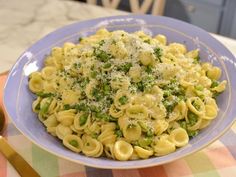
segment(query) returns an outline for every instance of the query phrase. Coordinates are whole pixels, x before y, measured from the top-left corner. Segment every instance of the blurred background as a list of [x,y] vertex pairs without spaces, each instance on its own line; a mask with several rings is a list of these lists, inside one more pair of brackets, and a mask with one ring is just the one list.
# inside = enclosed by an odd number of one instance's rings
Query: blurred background
[[182,20],[200,27],[211,33],[216,38],[222,42],[226,47],[236,54],[236,0],[0,0],[0,49],[1,53],[0,66],[0,73],[9,70],[23,51],[44,36],[57,29],[63,26],[84,20],[102,17],[121,15],[126,15],[131,13],[140,14],[149,14],[166,16]]
[[[162,15],[182,20],[200,27],[210,32],[227,36],[232,38],[236,38],[236,0],[138,0],[138,4],[136,0],[123,0],[117,1],[117,5],[109,5],[103,0],[76,0],[86,3],[90,3],[95,4],[101,6],[105,6],[109,8],[114,8],[125,11],[136,13],[141,13],[152,14],[153,7],[155,3],[155,1],[159,1],[156,5],[155,9],[158,15]],[[141,7],[143,4],[145,11],[139,11],[135,6]],[[117,0],[113,0],[114,2]]]

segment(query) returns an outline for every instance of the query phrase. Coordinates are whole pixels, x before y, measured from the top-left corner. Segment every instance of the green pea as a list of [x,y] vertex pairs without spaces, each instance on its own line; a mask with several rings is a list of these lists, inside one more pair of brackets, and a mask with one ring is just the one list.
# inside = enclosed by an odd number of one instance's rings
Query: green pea
[[97,74],[97,73],[98,72],[95,71],[91,72],[90,76],[93,78],[96,78]]
[[217,87],[219,84],[219,82],[215,80],[213,80],[211,86],[211,88]]
[[77,148],[79,145],[77,141],[76,140],[72,140],[68,142],[70,143],[69,144]]
[[104,64],[103,68],[107,69],[111,67],[113,65],[111,63],[107,63],[105,64]]
[[47,113],[50,105],[50,102],[47,102],[43,105],[42,106],[40,109],[40,114],[43,115]]
[[64,110],[69,110],[70,109],[70,105],[69,104],[65,104],[64,106]]
[[189,122],[188,123],[191,127],[192,125],[193,127],[194,123],[195,125],[198,120],[198,116],[197,115],[190,111],[188,111],[188,114],[187,114]]
[[142,147],[146,147],[150,145],[152,142],[152,138],[142,138],[138,140],[138,144]]
[[150,129],[146,132],[147,137],[153,137],[154,136],[154,132]]
[[79,121],[80,126],[82,126],[87,122],[88,114],[84,114],[80,116]]
[[195,89],[201,91],[203,91],[204,87],[201,85],[197,85],[196,87],[195,85]]
[[44,98],[54,96],[54,94],[52,93],[47,93],[39,92],[35,94],[38,96]]
[[119,98],[119,101],[121,105],[123,105],[127,103],[128,102],[128,98],[125,96],[123,96]]

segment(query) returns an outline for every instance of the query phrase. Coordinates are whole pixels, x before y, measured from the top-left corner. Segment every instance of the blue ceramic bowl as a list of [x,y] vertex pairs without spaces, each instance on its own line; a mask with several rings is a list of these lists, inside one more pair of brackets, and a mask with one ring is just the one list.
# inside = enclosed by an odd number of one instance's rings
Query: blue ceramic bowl
[[[227,131],[235,120],[236,114],[236,109],[232,109],[236,104],[236,70],[236,60],[232,54],[219,42],[215,39],[207,32],[199,28],[184,22],[165,17],[142,15],[130,15],[128,16],[119,16],[95,19],[81,22],[66,26],[55,31],[44,37],[29,48],[21,55],[16,63],[11,70],[6,83],[4,93],[4,103],[6,111],[14,124],[25,136],[40,147],[60,157],[79,163],[90,166],[101,168],[124,169],[148,167],[167,163],[198,151],[214,141]],[[93,158],[74,153],[64,147],[60,141],[46,132],[44,127],[37,118],[31,109],[31,105],[34,98],[33,94],[28,90],[28,80],[29,74],[42,68],[45,55],[49,54],[52,47],[57,46],[61,46],[66,42],[70,41],[76,43],[79,37],[87,36],[93,34],[101,27],[104,27],[111,31],[116,30],[124,30],[128,32],[133,32],[138,30],[142,30],[151,35],[160,33],[166,35],[169,42],[179,42],[187,45],[188,50],[200,48],[200,54],[201,60],[211,62],[222,69],[222,79],[227,80],[228,84],[225,92],[218,97],[218,103],[220,110],[218,116],[209,127],[201,131],[198,136],[190,140],[189,145],[179,149],[175,152],[162,157],[155,157],[145,160],[138,160],[121,162],[103,158]]]

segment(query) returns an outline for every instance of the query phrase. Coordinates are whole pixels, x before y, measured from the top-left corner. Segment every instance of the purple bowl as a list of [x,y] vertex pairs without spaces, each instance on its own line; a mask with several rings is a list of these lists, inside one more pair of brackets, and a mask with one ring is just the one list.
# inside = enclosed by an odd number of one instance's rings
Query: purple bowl
[[[100,168],[121,169],[140,168],[158,165],[173,161],[200,150],[219,138],[224,133],[228,130],[235,120],[236,114],[236,109],[233,109],[236,99],[231,99],[236,97],[236,85],[236,59],[222,44],[205,31],[199,28],[184,22],[165,17],[145,15],[130,15],[128,16],[118,16],[96,19],[80,22],[63,27],[49,34],[37,42],[25,51],[19,58],[11,70],[6,83],[4,91],[4,105],[7,112],[12,121],[22,134],[43,149],[63,158],[82,164]],[[154,35],[160,33],[166,35],[169,42],[176,42],[183,43],[187,46],[188,50],[200,48],[200,54],[201,60],[210,62],[222,69],[222,80],[225,79],[228,83],[226,90],[218,98],[218,103],[220,110],[217,118],[213,121],[209,127],[201,131],[198,136],[190,140],[189,145],[179,149],[175,152],[162,157],[155,157],[145,160],[124,161],[124,162],[112,160],[104,158],[91,158],[80,154],[76,154],[65,148],[59,140],[47,133],[44,127],[37,118],[35,113],[32,112],[31,107],[34,96],[28,89],[28,78],[29,74],[42,68],[45,55],[49,54],[52,47],[57,46],[61,46],[66,42],[77,42],[78,38],[94,34],[100,27],[106,27],[109,31],[118,30],[124,30],[128,32],[133,32],[138,30],[142,30],[150,35]]]

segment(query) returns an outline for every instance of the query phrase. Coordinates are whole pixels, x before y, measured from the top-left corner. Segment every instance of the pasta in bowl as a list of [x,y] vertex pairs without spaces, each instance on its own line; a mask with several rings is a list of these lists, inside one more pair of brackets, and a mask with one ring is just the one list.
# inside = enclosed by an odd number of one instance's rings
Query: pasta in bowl
[[49,34],[34,44],[22,54],[10,72],[5,86],[3,98],[5,109],[12,122],[24,136],[43,149],[55,155],[77,163],[99,168],[120,169],[142,168],[164,164],[189,155],[205,147],[217,139],[228,130],[235,120],[236,110],[234,109],[236,93],[235,77],[236,73],[234,56],[221,44],[206,32],[189,24],[171,18],[145,15],[122,16],[101,18],[80,22],[63,27]]
[[33,111],[38,114],[39,120],[45,125],[47,132],[60,139],[64,146],[76,153],[80,153],[92,157],[99,157],[103,156],[122,161],[149,158],[153,156],[163,156],[173,152],[177,149],[186,146],[190,139],[197,135],[200,130],[210,125],[211,121],[217,117],[218,111],[216,97],[225,90],[227,84],[226,80],[219,81],[221,74],[221,69],[208,62],[201,62],[198,49],[188,51],[184,44],[173,42],[168,44],[166,35],[158,34],[152,37],[141,31],[129,33],[122,30],[110,31],[104,28],[98,30],[96,34],[79,39],[78,43],[64,43],[63,47],[54,47],[46,58],[42,70],[31,73],[29,81],[29,89],[38,96],[32,104]]

